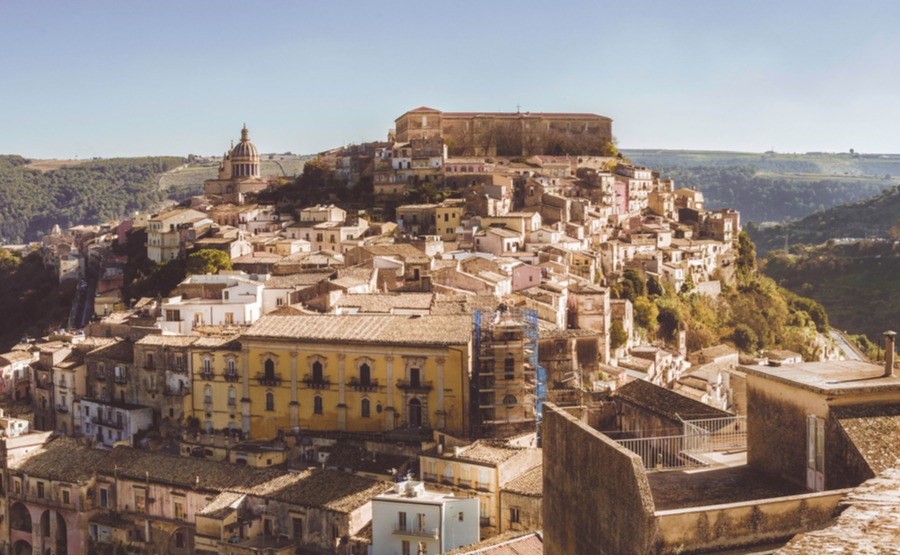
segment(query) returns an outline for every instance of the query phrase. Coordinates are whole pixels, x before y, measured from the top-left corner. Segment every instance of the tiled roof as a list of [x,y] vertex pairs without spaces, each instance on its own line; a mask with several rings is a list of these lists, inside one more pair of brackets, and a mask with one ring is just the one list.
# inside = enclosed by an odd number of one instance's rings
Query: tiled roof
[[298,474],[283,475],[249,490],[248,493],[269,498],[290,504],[320,508],[338,512],[351,512],[367,503],[374,497],[384,493],[393,487],[390,483],[375,480],[364,477],[331,470],[312,469]]
[[316,341],[340,341],[370,343],[455,345],[468,343],[471,333],[472,319],[467,316],[446,316],[360,315],[267,315],[262,318],[247,331],[244,337],[277,338]]
[[232,492],[222,492],[217,496],[206,506],[196,514],[214,518],[221,518],[226,516],[233,511],[247,494]]
[[617,390],[614,395],[619,398],[676,422],[685,419],[714,418],[732,416],[729,413],[687,397],[683,395],[643,380],[638,379],[630,382]]
[[510,446],[507,442],[481,439],[460,451],[457,458],[481,463],[492,464],[499,464],[508,460],[521,452],[524,448]]
[[321,272],[299,273],[282,275],[273,275],[268,278],[265,283],[265,288],[284,289],[314,285],[333,276],[335,272],[329,271]]
[[393,309],[401,308],[406,309],[415,309],[428,310],[432,305],[433,293],[379,293],[377,294],[346,294],[340,297],[337,303],[337,307],[356,307],[363,313],[388,313]]
[[196,342],[198,336],[170,335],[164,335],[157,334],[153,335],[147,335],[135,342],[136,345],[147,346],[165,346],[184,347],[192,345]]
[[542,496],[543,490],[543,466],[539,465],[506,484],[502,490],[504,490],[520,494],[532,496]]
[[133,362],[133,342],[126,340],[119,340],[117,342],[98,348],[88,353],[93,358],[105,358],[125,362]]
[[897,519],[900,514],[900,469],[888,469],[878,476],[865,482],[844,497],[840,505],[848,507],[827,527],[797,535],[783,547],[774,553],[778,554],[897,554],[900,536],[900,526]]
[[126,447],[116,447],[110,452],[100,452],[106,455],[95,467],[98,472],[108,475],[113,475],[117,473],[119,477],[140,480],[148,480],[183,488],[196,488],[221,491],[226,490],[241,490],[258,485],[284,474],[284,470],[260,469],[247,466],[239,466],[228,463],[138,450]]
[[544,553],[541,532],[531,532],[523,533],[519,531],[507,531],[507,532],[450,552],[448,554],[507,555],[540,555]]
[[90,449],[74,440],[67,438],[59,438],[49,442],[40,448],[28,454],[11,466],[12,470],[26,473],[31,477],[45,478],[55,480],[76,483],[90,480],[97,466],[109,452]]
[[900,444],[897,440],[900,436],[900,405],[894,403],[875,405],[834,407],[831,411],[859,452],[876,474],[893,467],[900,467]]

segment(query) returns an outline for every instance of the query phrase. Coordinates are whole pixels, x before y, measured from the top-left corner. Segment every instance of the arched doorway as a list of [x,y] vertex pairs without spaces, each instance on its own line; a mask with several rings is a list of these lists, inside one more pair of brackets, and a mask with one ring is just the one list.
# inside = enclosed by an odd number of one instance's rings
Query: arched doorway
[[408,405],[408,422],[410,427],[418,427],[422,426],[422,404],[417,398],[413,398]]
[[19,502],[15,502],[10,508],[10,524],[12,529],[25,532],[32,532],[32,519],[30,514],[25,505]]
[[33,553],[32,545],[24,540],[19,540],[14,543],[12,553],[19,555],[29,555]]
[[57,511],[56,516],[56,554],[68,554],[67,539],[67,525],[65,520],[61,514]]
[[181,527],[173,532],[170,537],[169,546],[169,554],[192,554],[194,545],[193,538],[193,534],[191,530],[185,527]]

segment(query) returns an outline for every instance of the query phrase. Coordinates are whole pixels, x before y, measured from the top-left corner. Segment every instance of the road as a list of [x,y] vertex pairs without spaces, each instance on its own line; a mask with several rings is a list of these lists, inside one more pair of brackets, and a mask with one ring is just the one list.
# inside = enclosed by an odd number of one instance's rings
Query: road
[[835,340],[847,360],[857,361],[870,362],[868,359],[843,332],[831,327],[830,332],[831,337]]

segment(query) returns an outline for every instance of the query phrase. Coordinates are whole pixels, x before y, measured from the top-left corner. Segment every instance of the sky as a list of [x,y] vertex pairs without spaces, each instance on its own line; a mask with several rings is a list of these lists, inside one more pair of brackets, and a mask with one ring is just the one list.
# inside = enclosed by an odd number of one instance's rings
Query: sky
[[900,2],[814,2],[584,1],[301,1],[143,1],[0,0],[0,153],[37,158],[77,158],[157,155],[222,155],[245,123],[261,152],[313,153],[348,144],[384,139],[397,116],[422,105],[449,111],[589,112],[611,117],[620,148],[647,148],[798,152],[810,151],[900,153]]

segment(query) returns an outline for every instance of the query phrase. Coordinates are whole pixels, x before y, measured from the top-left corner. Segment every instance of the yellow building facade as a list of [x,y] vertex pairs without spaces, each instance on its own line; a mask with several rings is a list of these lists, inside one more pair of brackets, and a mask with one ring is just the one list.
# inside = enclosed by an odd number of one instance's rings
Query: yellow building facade
[[[392,315],[269,315],[261,319],[240,337],[240,350],[198,348],[194,353],[194,382],[192,413],[206,429],[238,428],[251,438],[273,438],[279,430],[382,432],[403,428],[431,428],[466,437],[469,432],[469,380],[471,365],[471,317],[463,315],[420,316]],[[230,374],[237,365],[237,375]]]

